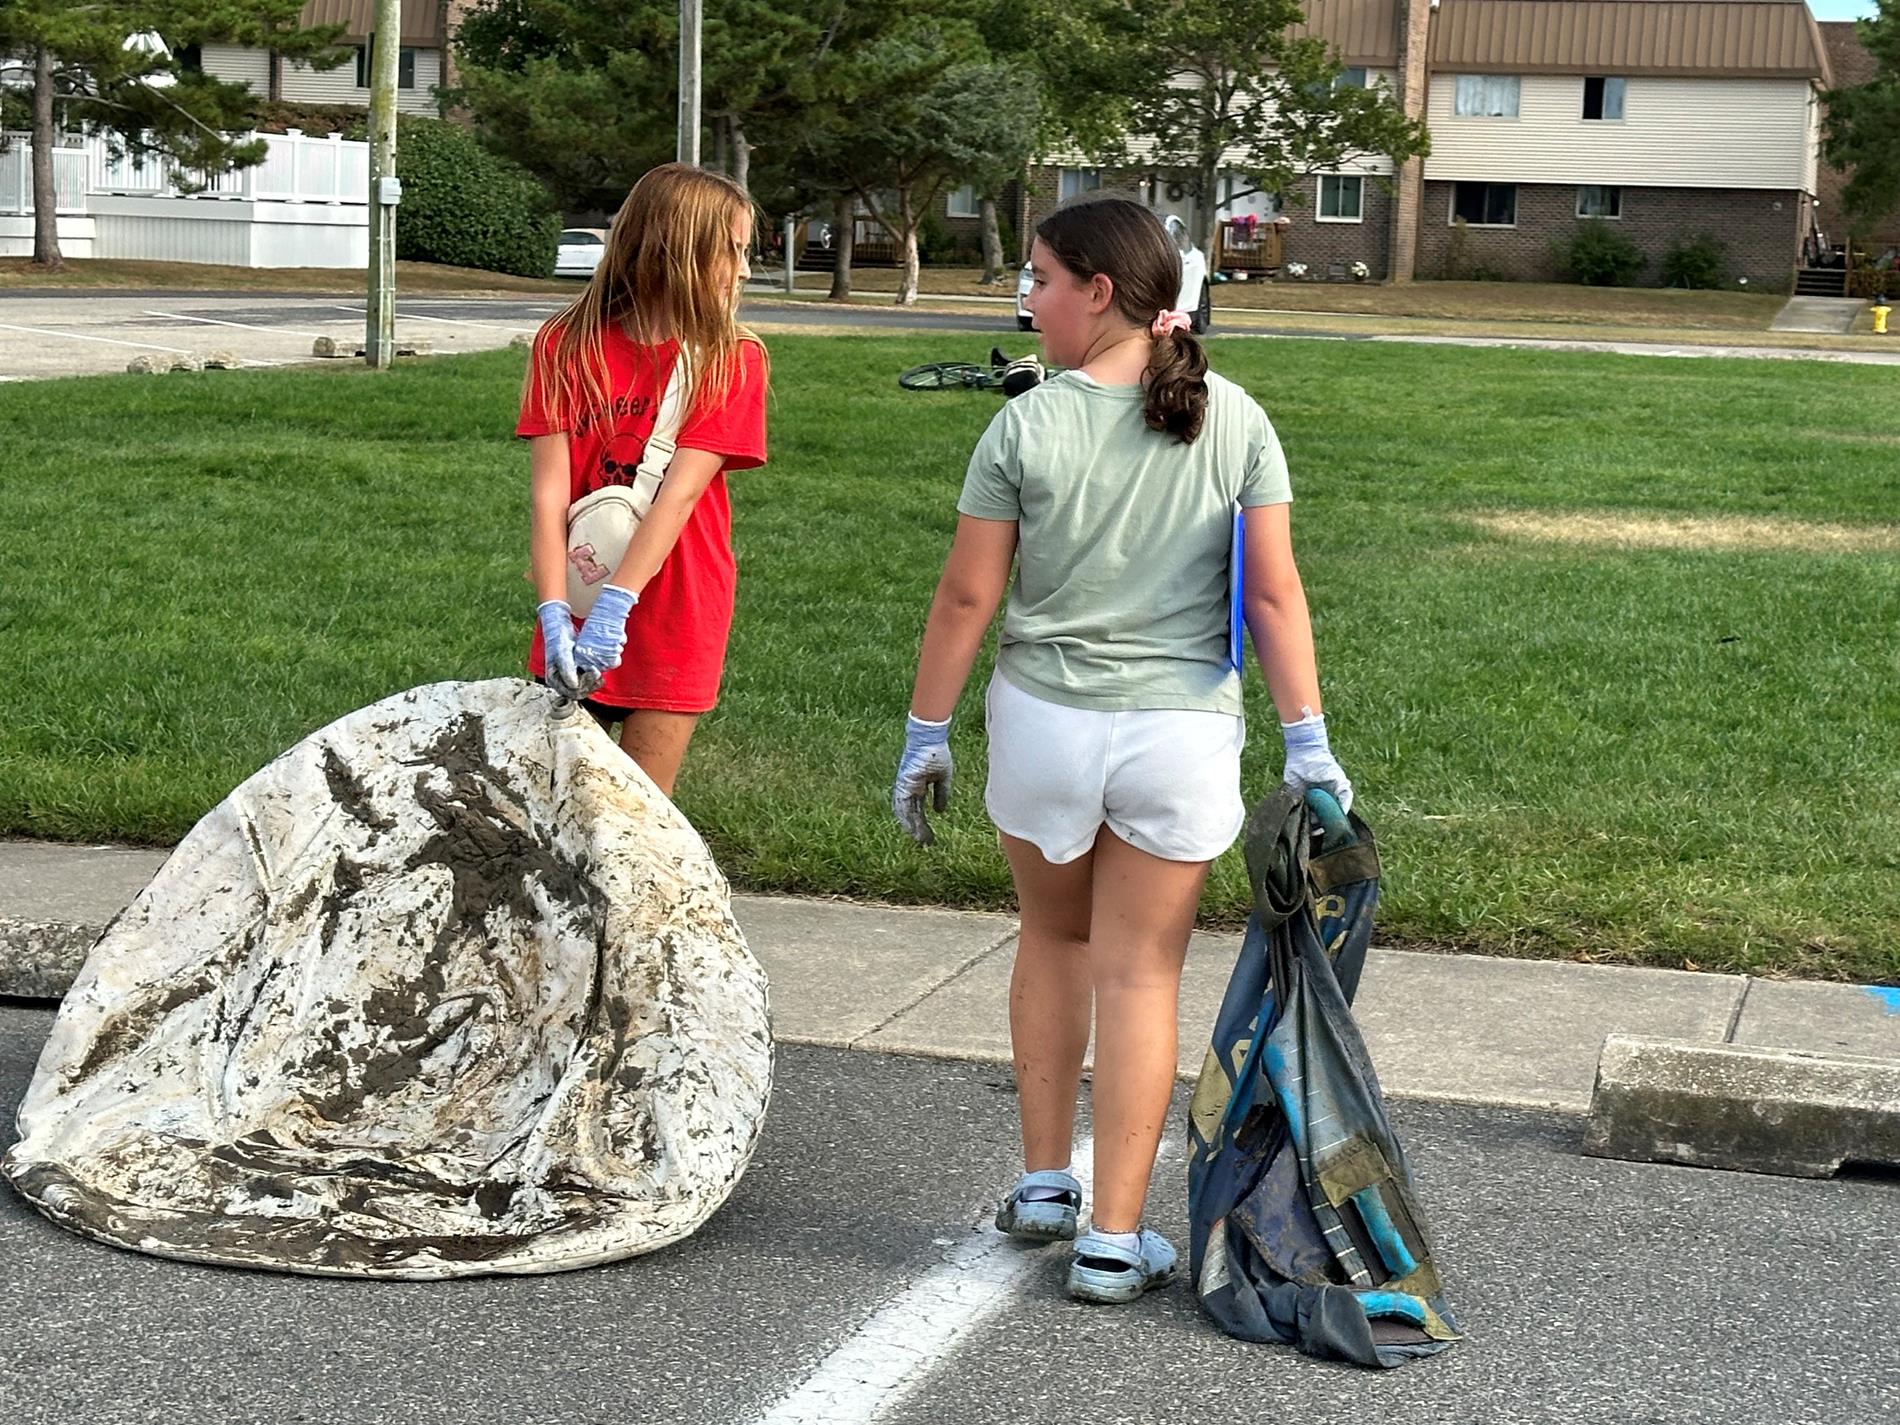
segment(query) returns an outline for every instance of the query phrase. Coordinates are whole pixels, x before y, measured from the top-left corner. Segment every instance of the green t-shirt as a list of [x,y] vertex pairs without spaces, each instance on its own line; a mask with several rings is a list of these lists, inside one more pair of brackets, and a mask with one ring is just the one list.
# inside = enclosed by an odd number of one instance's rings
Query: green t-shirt
[[1210,371],[1206,418],[1198,438],[1188,445],[1144,425],[1142,386],[1103,386],[1071,370],[1008,402],[986,430],[972,456],[957,509],[970,517],[1019,523],[1017,570],[1005,617],[997,668],[1010,682],[1030,694],[1059,704],[1099,710],[1174,709],[1241,712],[1240,680],[1229,664],[1229,575],[1234,509],[1291,501],[1285,456],[1265,412],[1241,387]]

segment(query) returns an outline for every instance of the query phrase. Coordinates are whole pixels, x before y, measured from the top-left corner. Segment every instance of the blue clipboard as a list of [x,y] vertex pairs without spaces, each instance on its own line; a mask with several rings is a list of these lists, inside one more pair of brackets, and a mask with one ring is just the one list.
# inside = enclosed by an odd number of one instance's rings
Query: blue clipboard
[[1235,510],[1231,545],[1229,579],[1230,611],[1229,644],[1229,662],[1234,671],[1244,674],[1245,649],[1244,586],[1244,510]]

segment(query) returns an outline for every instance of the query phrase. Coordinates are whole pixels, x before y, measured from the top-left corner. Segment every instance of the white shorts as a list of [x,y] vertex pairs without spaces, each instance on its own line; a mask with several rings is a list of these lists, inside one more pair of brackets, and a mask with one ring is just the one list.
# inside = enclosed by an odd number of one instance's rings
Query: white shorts
[[998,674],[987,693],[989,760],[986,807],[993,822],[1004,834],[1034,843],[1050,863],[1065,864],[1090,851],[1103,824],[1140,851],[1174,862],[1211,862],[1235,842],[1246,818],[1239,777],[1245,722],[1240,716],[1210,711],[1172,710],[1102,711],[1061,706],[1023,692]]

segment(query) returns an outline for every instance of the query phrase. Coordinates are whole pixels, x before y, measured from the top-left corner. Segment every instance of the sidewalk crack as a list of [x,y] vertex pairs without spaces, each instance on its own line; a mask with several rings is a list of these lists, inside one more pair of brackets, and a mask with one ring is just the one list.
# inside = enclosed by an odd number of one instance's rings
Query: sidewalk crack
[[848,1043],[847,1048],[856,1048],[939,991],[947,987],[1020,934],[1020,922],[1013,922],[1008,928],[956,966],[949,975],[928,987]]
[[1743,976],[1742,989],[1732,1012],[1723,1041],[1724,1044],[1733,1044],[1735,1039],[1749,994],[1755,979],[1751,976]]

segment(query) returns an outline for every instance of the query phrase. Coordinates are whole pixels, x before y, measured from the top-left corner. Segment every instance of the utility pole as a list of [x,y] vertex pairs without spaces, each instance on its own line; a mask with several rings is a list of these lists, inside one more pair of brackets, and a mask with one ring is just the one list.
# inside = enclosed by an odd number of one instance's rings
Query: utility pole
[[700,163],[701,94],[701,0],[680,0],[679,109],[677,156],[679,162],[696,165]]
[[396,173],[396,102],[401,36],[401,0],[376,0],[376,18],[371,43],[370,165],[369,170],[369,263],[367,281],[365,363],[375,369],[389,369],[394,355],[394,279],[396,207],[402,195]]

